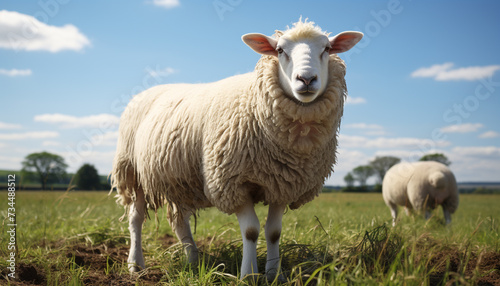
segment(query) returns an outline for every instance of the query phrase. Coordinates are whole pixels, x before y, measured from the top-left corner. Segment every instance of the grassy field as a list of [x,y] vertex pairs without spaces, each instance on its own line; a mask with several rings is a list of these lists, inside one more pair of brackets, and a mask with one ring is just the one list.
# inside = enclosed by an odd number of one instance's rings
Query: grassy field
[[[427,221],[420,217],[407,217],[404,213],[395,229],[390,226],[390,214],[380,194],[332,193],[322,195],[299,210],[287,212],[284,217],[281,243],[282,269],[289,285],[500,285],[500,195],[462,195],[459,208],[450,226],[444,226],[441,210],[436,210],[433,217]],[[252,285],[254,281],[238,281],[238,269],[241,259],[241,237],[236,217],[223,214],[214,209],[201,211],[197,220],[195,238],[204,255],[197,266],[185,264],[182,246],[178,244],[166,221],[164,212],[151,213],[152,220],[146,221],[143,237],[147,269],[136,276],[129,275],[127,269],[128,237],[127,222],[118,222],[123,211],[106,192],[26,192],[16,193],[17,235],[17,257],[16,266],[17,280],[6,280],[9,252],[7,245],[9,238],[7,220],[3,220],[0,247],[1,285],[153,285],[163,283],[170,285]],[[258,243],[258,269],[263,273],[265,262],[265,241],[262,231]],[[7,192],[1,192],[1,217],[7,217]],[[267,208],[259,204],[257,210],[263,230]],[[278,284],[261,279],[256,284]]]

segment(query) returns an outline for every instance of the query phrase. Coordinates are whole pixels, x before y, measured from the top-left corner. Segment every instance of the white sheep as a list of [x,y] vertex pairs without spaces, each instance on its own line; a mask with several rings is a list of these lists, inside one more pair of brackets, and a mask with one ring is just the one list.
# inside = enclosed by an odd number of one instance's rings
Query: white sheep
[[459,198],[457,186],[455,178],[450,169],[441,163],[430,161],[424,161],[411,163],[406,162],[395,165],[388,170],[383,180],[382,190],[384,201],[391,210],[394,226],[396,223],[398,205],[405,207],[407,214],[410,214],[411,210],[424,211],[427,220],[430,216],[430,210],[435,208],[441,204],[446,222],[448,225],[451,221],[451,215],[456,211],[459,202]]
[[266,275],[272,280],[279,271],[279,244],[282,216],[286,207],[295,209],[317,196],[325,180],[333,170],[336,159],[337,133],[340,123],[346,91],[344,62],[335,54],[347,51],[363,37],[360,32],[344,32],[330,38],[312,22],[300,20],[285,32],[277,31],[274,38],[259,34],[246,34],[241,39],[255,51],[263,55],[257,64],[254,72],[230,77],[217,82],[204,84],[171,84],[154,87],[134,97],[121,117],[118,143],[111,176],[120,203],[124,205],[128,214],[131,245],[128,261],[130,271],[133,272],[145,267],[141,244],[141,228],[148,208],[155,210],[167,204],[170,225],[185,248],[189,263],[197,261],[198,251],[191,233],[189,219],[199,209],[214,206],[228,214],[235,213],[239,222],[243,241],[243,256],[241,268],[241,278],[258,272],[256,248],[260,225],[253,206],[260,201],[270,206],[265,229],[267,252]]

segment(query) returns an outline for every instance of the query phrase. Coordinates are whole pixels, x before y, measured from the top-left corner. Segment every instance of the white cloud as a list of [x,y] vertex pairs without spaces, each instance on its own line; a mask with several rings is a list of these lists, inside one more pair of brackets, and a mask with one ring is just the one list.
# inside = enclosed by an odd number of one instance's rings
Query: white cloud
[[495,138],[500,137],[500,133],[499,133],[495,131],[488,131],[486,132],[485,132],[479,135],[479,138],[487,139],[488,138]]
[[375,124],[359,123],[354,123],[350,124],[346,124],[341,126],[348,129],[357,129],[363,131],[363,134],[368,135],[374,136],[378,136],[385,135],[386,133],[383,126]]
[[174,8],[178,6],[180,6],[180,4],[179,0],[153,0],[153,4],[157,6],[164,7],[162,8],[170,9]]
[[42,144],[42,146],[46,146],[53,147],[60,146],[61,144],[60,142],[56,141],[43,141]]
[[[387,150],[377,150],[374,155],[374,157],[380,156],[378,157],[387,156],[392,156],[400,158],[404,161],[415,161],[414,158],[418,156],[419,156],[416,160],[423,156],[420,151],[414,152],[416,151],[397,149],[391,149]],[[433,152],[427,152],[430,153],[435,153]]]
[[358,104],[362,104],[366,103],[366,100],[364,98],[360,97],[355,97],[347,96],[346,104],[354,104],[352,105]]
[[466,123],[464,124],[459,124],[446,126],[441,128],[440,131],[444,133],[465,133],[474,132],[483,127],[483,125],[479,123]]
[[75,172],[85,163],[89,163],[95,166],[99,174],[104,175],[108,175],[112,168],[112,164],[115,154],[115,150],[109,151],[98,151],[94,150],[94,151],[86,153],[78,153],[65,151],[58,153],[64,157],[65,161],[68,165],[68,172]]
[[379,130],[377,129],[382,129],[384,128],[380,125],[375,124],[359,123],[354,123],[350,124],[347,124],[343,126],[347,128],[362,129],[372,129]]
[[440,153],[446,154],[449,153],[448,150],[438,149],[433,148],[429,149],[423,149],[398,149],[378,150],[375,152],[374,157],[379,156],[393,156],[397,157],[401,159],[401,161],[412,162],[418,161],[421,157],[427,154]]
[[0,129],[20,129],[23,127],[19,124],[14,124],[2,122],[0,122]]
[[5,69],[0,69],[0,75],[4,75],[12,77],[19,76],[28,76],[32,74],[32,71],[29,69],[20,70],[16,69],[7,70]]
[[118,131],[115,131],[111,132],[107,132],[103,134],[97,134],[91,137],[90,141],[95,143],[93,144],[97,145],[102,146],[116,146],[118,137]]
[[67,50],[80,51],[85,47],[90,45],[90,40],[73,25],[69,24],[60,27],[48,25],[40,21],[32,16],[13,11],[0,10],[0,48],[31,51],[42,51],[57,52]]
[[364,132],[365,135],[374,136],[379,136],[386,135],[386,131],[382,129],[378,129],[380,130],[368,130]]
[[369,140],[365,137],[361,136],[356,136],[348,135],[341,133],[338,137],[339,144],[339,148],[354,148],[365,147],[366,143]]
[[451,167],[456,177],[458,182],[471,181],[498,181],[499,179],[498,174],[500,174],[500,147],[492,146],[460,146],[452,149],[449,155],[450,161],[452,162]]
[[21,165],[21,161],[22,163],[23,159],[24,158],[20,157],[6,156],[0,155],[0,169],[5,170],[20,170],[22,166]]
[[452,149],[453,152],[462,155],[460,156],[475,157],[480,157],[494,159],[492,158],[500,159],[500,147],[492,146],[473,146],[471,147],[456,147]]
[[90,127],[106,129],[109,129],[117,126],[119,122],[119,117],[111,114],[102,114],[94,115],[79,117],[73,116],[56,113],[54,114],[48,114],[36,115],[33,120],[37,122],[42,122],[56,124],[61,124],[61,128],[71,128]]
[[442,140],[436,141],[429,139],[413,138],[409,137],[389,138],[385,137],[372,138],[368,138],[361,136],[355,136],[340,134],[339,137],[339,145],[344,148],[362,148],[391,149],[403,148],[412,149],[420,149],[424,148],[426,149],[438,147],[445,147],[450,145],[451,143],[447,141]]
[[452,143],[442,140],[438,141],[434,141],[429,139],[413,138],[407,138],[403,137],[399,138],[388,138],[381,137],[368,141],[367,147],[378,148],[427,148],[427,146],[443,147],[448,146]]
[[37,139],[54,138],[59,136],[59,132],[47,131],[36,131],[32,132],[16,133],[4,134],[6,133],[0,134],[0,140],[18,140],[33,139]]
[[351,150],[344,148],[338,148],[337,164],[333,167],[335,172],[344,172],[342,171],[349,172],[354,168],[360,165],[367,164],[370,157],[362,152],[357,150]]
[[170,67],[168,67],[160,70],[158,65],[156,68],[156,72],[155,70],[147,69],[148,74],[154,77],[166,77],[172,74],[177,72],[178,71]]
[[469,67],[459,68],[452,69],[454,65],[453,63],[446,63],[439,65],[439,64],[428,67],[424,67],[416,70],[410,75],[413,77],[426,77],[433,78],[438,81],[463,80],[472,81],[476,80],[490,77],[498,70],[500,70],[500,65],[478,66],[473,66]]
[[415,71],[410,75],[413,77],[435,77],[440,74],[451,68],[453,65],[453,63],[444,63],[446,64],[438,65],[434,65],[430,67],[426,68],[421,68]]

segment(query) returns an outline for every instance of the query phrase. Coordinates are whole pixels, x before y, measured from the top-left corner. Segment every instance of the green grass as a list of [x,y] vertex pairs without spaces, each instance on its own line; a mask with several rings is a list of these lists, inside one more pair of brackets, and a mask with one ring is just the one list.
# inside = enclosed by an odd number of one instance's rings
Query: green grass
[[[444,218],[439,208],[428,222],[419,216],[407,217],[401,209],[401,219],[395,229],[390,226],[390,212],[383,202],[381,194],[325,193],[299,210],[289,211],[284,215],[281,242],[282,268],[289,285],[427,285],[500,283],[500,233],[499,229],[500,211],[500,195],[461,195],[459,208],[450,226],[443,226]],[[236,217],[226,215],[213,208],[201,211],[196,222],[195,240],[204,254],[198,265],[186,265],[182,248],[177,242],[166,220],[164,210],[160,210],[157,215],[150,213],[152,219],[145,223],[143,233],[143,248],[148,269],[137,276],[129,276],[126,263],[129,242],[127,222],[118,222],[124,211],[106,192],[18,192],[16,196],[17,230],[17,270],[21,281],[45,285],[94,285],[123,284],[152,285],[164,283],[170,285],[245,285],[253,281],[238,281],[241,258],[241,237]],[[268,207],[257,205],[256,210],[261,222],[261,233],[258,243],[258,262],[260,272],[264,271],[266,250],[263,230]],[[1,284],[7,273],[7,223],[5,219],[2,225],[0,250]],[[7,217],[7,192],[0,192],[1,216]],[[261,278],[257,284],[274,284]]]

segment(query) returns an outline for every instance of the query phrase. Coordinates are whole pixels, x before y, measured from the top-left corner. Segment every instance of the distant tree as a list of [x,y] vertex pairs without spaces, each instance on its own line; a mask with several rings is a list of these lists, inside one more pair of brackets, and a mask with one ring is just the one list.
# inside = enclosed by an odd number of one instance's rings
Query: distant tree
[[34,153],[27,155],[22,163],[22,172],[25,173],[31,172],[35,174],[42,185],[42,189],[45,190],[47,182],[60,180],[65,177],[67,165],[64,161],[64,158],[58,155],[50,153],[44,151],[39,153]]
[[345,177],[344,175],[344,180],[346,183],[348,187],[352,187],[354,185],[355,179],[351,173],[349,172]]
[[447,166],[449,166],[451,163],[445,155],[441,153],[434,153],[432,154],[428,154],[421,157],[419,161],[434,161],[439,162]]
[[78,187],[79,189],[84,190],[94,190],[101,189],[102,187],[100,182],[100,178],[96,169],[93,165],[89,164],[83,164],[79,169],[75,175],[75,183]]
[[394,165],[400,162],[400,158],[389,156],[378,157],[378,155],[375,159],[370,162],[370,166],[374,169],[374,171],[378,178],[380,184],[381,184],[385,175],[389,168],[390,168]]
[[362,165],[364,166],[359,166],[353,169],[352,172],[354,177],[356,181],[358,181],[361,187],[365,187],[367,179],[373,175],[374,175],[374,169],[369,165]]

